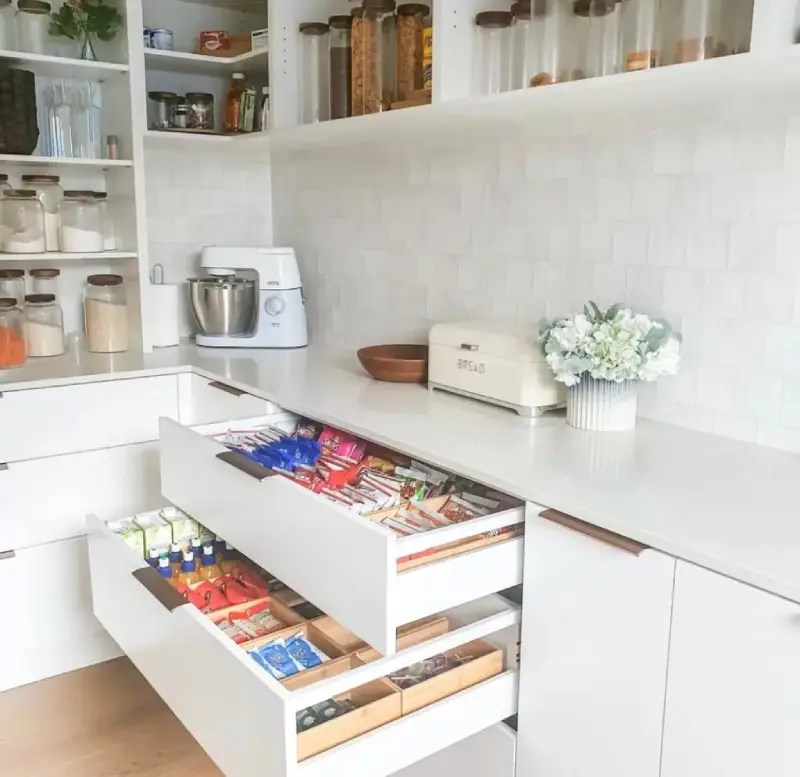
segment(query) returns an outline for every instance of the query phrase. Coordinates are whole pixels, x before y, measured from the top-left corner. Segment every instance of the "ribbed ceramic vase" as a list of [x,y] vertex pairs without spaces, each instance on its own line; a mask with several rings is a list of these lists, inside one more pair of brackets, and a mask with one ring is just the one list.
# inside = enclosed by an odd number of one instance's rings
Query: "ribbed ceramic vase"
[[567,408],[567,424],[579,429],[601,432],[629,431],[635,427],[637,410],[638,386],[637,381],[626,381],[619,383],[584,376],[579,384],[568,389]]

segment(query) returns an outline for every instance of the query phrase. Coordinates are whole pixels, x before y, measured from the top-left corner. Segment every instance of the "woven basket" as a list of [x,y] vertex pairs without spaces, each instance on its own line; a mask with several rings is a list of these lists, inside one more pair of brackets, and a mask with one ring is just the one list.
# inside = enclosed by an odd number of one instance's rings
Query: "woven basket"
[[14,69],[0,69],[0,153],[27,155],[32,154],[37,145],[39,134],[36,99],[35,78],[32,72]]

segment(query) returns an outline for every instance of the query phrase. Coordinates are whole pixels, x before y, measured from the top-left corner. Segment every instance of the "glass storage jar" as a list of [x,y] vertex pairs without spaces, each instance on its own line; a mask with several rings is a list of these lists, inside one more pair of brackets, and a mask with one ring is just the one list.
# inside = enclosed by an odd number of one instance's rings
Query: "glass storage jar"
[[5,193],[13,188],[9,182],[9,176],[6,174],[0,174],[0,197],[2,197]]
[[51,357],[60,355],[65,352],[63,317],[61,307],[57,304],[55,294],[32,294],[26,296],[24,311],[24,329],[27,357]]
[[12,4],[12,0],[0,0],[0,47],[4,50],[16,50],[15,12]]
[[46,248],[48,252],[60,250],[60,221],[58,211],[59,204],[63,198],[63,190],[60,185],[60,177],[51,175],[22,175],[22,181],[27,187],[35,190],[38,198],[42,205],[44,211]]
[[13,299],[21,306],[23,303],[25,295],[25,288],[24,271],[20,269],[0,269],[0,297]]
[[186,127],[189,129],[209,131],[214,131],[215,127],[215,108],[214,95],[210,93],[190,92],[185,95],[185,100],[188,106],[188,111],[186,117]]
[[149,124],[151,129],[160,130],[167,130],[173,127],[174,123],[174,112],[179,96],[175,93],[163,91],[152,91],[147,94],[150,100],[150,117]]
[[531,32],[532,22],[532,13],[531,0],[521,0],[511,6],[512,19],[511,37],[510,89],[521,89],[530,86],[533,73],[531,69],[533,57],[533,40]]
[[102,274],[88,276],[84,294],[85,343],[88,351],[98,353],[114,353],[127,351],[130,346],[128,322],[127,296],[122,277],[118,275]]
[[103,251],[113,251],[117,250],[116,228],[113,213],[113,207],[106,192],[94,192],[95,198],[100,206],[103,237]]
[[509,90],[509,62],[510,43],[509,36],[513,15],[507,11],[487,11],[477,14],[475,19],[477,40],[477,55],[476,60],[475,91],[476,95],[490,95]]
[[46,249],[44,208],[38,198],[35,190],[27,189],[13,189],[4,193],[2,204],[2,252],[19,254],[44,253]]
[[682,0],[679,20],[677,41],[673,57],[674,64],[707,59],[717,56],[718,47],[721,43],[722,21],[720,0]]
[[18,367],[24,364],[26,360],[26,352],[24,332],[24,318],[22,310],[17,304],[16,299],[0,296],[0,370]]
[[301,66],[300,75],[301,97],[301,124],[311,124],[325,121],[330,118],[330,100],[329,91],[330,67],[329,24],[321,22],[307,22],[299,26]]
[[28,274],[30,278],[30,289],[32,294],[52,294],[57,298],[59,297],[58,286],[58,279],[60,275],[60,270],[47,268],[29,270]]
[[721,7],[720,32],[715,52],[715,56],[744,53],[749,51],[752,30],[753,8],[753,0],[728,0]]
[[618,0],[575,0],[575,15],[581,19],[588,20],[587,37],[585,48],[585,57],[582,67],[584,77],[596,77],[614,74],[620,72],[621,20],[621,9]]
[[352,16],[343,15],[329,17],[330,37],[329,67],[330,71],[330,119],[336,119],[345,118],[351,115],[352,51],[351,37],[353,21]]
[[574,28],[573,0],[533,0],[531,6],[532,71],[531,86],[538,87],[571,80],[573,73],[576,45],[570,34]]
[[82,190],[66,190],[59,206],[59,212],[61,227],[61,245],[63,251],[71,253],[94,253],[103,251],[103,233],[102,208],[92,191]]
[[397,65],[396,82],[396,100],[402,101],[411,99],[414,92],[424,89],[424,35],[426,19],[430,12],[429,6],[418,3],[405,3],[398,6],[396,24],[396,61]]
[[396,7],[394,0],[363,0],[363,8],[353,10],[352,41],[352,89],[353,115],[365,115],[389,110],[396,94],[396,29],[394,12]]
[[626,71],[638,71],[657,67],[662,63],[659,48],[659,23],[661,0],[623,0],[622,9],[622,37],[623,45],[622,68]]
[[51,4],[42,0],[18,0],[16,19],[17,47],[22,51],[34,54],[46,54],[50,20]]

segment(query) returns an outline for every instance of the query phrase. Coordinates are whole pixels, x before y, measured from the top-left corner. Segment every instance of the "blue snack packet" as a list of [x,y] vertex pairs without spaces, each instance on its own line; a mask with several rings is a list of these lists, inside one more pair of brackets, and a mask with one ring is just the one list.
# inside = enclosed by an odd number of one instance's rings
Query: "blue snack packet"
[[249,653],[253,659],[276,679],[280,680],[284,678],[298,673],[298,666],[293,660],[282,641],[278,641],[262,646]]
[[289,655],[301,670],[312,668],[321,665],[328,657],[308,642],[303,636],[298,634],[289,638],[286,642],[286,649]]

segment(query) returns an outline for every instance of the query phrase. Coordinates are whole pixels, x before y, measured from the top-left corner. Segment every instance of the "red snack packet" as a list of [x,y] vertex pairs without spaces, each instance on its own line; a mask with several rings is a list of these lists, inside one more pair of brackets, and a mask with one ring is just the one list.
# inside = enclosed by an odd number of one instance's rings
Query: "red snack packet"
[[269,594],[269,589],[268,585],[261,576],[251,569],[243,562],[234,566],[231,570],[229,574],[243,585],[250,587],[255,594],[253,598],[266,598]]
[[194,588],[183,585],[176,589],[193,605],[206,614],[231,606],[232,602],[225,596],[224,592],[217,588],[209,582],[204,582]]

